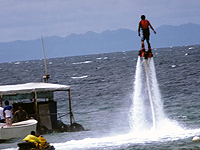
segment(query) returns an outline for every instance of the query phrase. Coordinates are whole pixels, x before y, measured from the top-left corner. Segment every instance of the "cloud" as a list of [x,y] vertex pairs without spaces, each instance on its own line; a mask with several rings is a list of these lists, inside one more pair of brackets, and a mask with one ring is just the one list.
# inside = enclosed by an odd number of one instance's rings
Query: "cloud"
[[200,0],[194,0],[187,1],[177,0],[164,0],[160,1],[154,0],[122,0],[72,0],[32,0],[26,1],[22,0],[2,0],[0,8],[0,33],[1,31],[0,42],[3,42],[17,40],[27,40],[39,38],[41,35],[46,36],[51,36],[56,35],[64,37],[72,33],[82,34],[88,31],[101,32],[105,30],[114,30],[120,28],[126,28],[134,30],[137,30],[138,23],[140,19],[141,14],[145,14],[155,28],[165,24],[172,25],[179,25],[191,22],[193,23],[200,24],[200,10],[199,12]]

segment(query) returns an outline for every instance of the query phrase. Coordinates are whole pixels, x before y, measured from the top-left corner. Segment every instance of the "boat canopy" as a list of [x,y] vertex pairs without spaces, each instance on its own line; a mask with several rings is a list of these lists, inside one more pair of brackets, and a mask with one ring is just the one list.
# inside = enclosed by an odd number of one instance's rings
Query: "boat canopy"
[[29,99],[32,101],[34,98],[36,117],[38,114],[37,115],[38,111],[37,100],[39,98],[49,99],[47,100],[53,100],[54,95],[52,94],[56,91],[67,91],[68,93],[69,104],[69,108],[70,112],[69,111],[70,117],[70,125],[72,125],[72,121],[73,117],[71,105],[70,86],[58,84],[54,84],[50,83],[38,82],[40,83],[30,83],[11,85],[4,85],[0,86],[0,103],[2,107],[2,101],[7,100],[16,100]]
[[46,83],[41,82],[37,83],[29,83],[13,85],[6,85],[0,86],[0,94],[1,96],[6,95],[14,95],[26,93],[30,93],[45,92],[63,91],[68,91],[70,90],[70,86],[58,84]]

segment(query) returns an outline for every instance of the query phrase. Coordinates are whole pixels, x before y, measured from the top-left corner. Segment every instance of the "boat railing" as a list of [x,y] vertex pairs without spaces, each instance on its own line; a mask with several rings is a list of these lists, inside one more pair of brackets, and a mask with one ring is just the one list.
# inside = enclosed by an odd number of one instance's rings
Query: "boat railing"
[[66,116],[70,114],[71,113],[57,113],[58,115],[58,119],[62,119],[61,118]]
[[[38,116],[52,116],[57,115],[57,119],[61,120],[61,118],[65,117],[71,114],[69,113],[49,113],[45,114],[41,114]],[[29,117],[31,117],[35,118],[35,114],[29,114]]]

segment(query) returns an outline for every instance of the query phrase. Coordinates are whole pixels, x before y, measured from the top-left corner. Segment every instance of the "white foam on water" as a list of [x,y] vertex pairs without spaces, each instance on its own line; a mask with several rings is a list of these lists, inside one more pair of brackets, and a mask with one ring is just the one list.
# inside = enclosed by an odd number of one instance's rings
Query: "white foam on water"
[[161,127],[155,130],[154,129],[139,131],[130,132],[130,133],[113,136],[108,137],[96,138],[86,138],[82,140],[75,140],[67,141],[63,143],[51,143],[55,146],[56,150],[68,149],[69,150],[77,150],[82,149],[80,150],[93,149],[114,149],[121,146],[126,145],[126,146],[130,145],[147,143],[159,141],[158,142],[172,141],[182,139],[193,136],[195,134],[200,132],[200,129],[186,130],[178,126],[176,122],[173,122],[167,119],[162,121],[164,122],[163,123]]
[[190,47],[189,50],[194,49],[194,47]]
[[[125,134],[123,134],[112,136],[97,138],[87,138],[80,140],[72,140],[60,143],[51,143],[51,145],[54,145],[55,149],[58,150],[65,150],[63,149],[72,150],[78,150],[99,149],[115,149],[118,147],[123,146],[128,147],[129,145],[149,143],[159,141],[157,142],[173,141],[190,137],[198,133],[200,133],[200,129],[196,129],[186,130],[178,126],[177,122],[174,122],[167,119],[164,119],[161,127],[155,130],[153,129],[140,131],[136,131]],[[6,150],[17,150],[17,148],[9,148],[7,149],[3,149]]]
[[85,75],[87,76],[74,77],[70,77],[73,79],[78,79],[87,78],[89,76]]
[[86,61],[82,62],[79,62],[71,63],[75,65],[80,64],[87,64],[93,62],[91,61]]
[[20,64],[20,62],[15,62],[16,65]]

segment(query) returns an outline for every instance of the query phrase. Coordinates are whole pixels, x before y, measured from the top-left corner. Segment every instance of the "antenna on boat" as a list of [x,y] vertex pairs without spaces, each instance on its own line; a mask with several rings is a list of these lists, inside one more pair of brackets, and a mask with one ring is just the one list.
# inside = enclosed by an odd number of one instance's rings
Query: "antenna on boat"
[[43,36],[41,36],[43,49],[44,59],[45,71],[46,75],[43,75],[44,82],[47,83],[48,83],[48,79],[50,78],[50,74],[48,74],[47,70],[47,66],[45,52],[44,45]]

